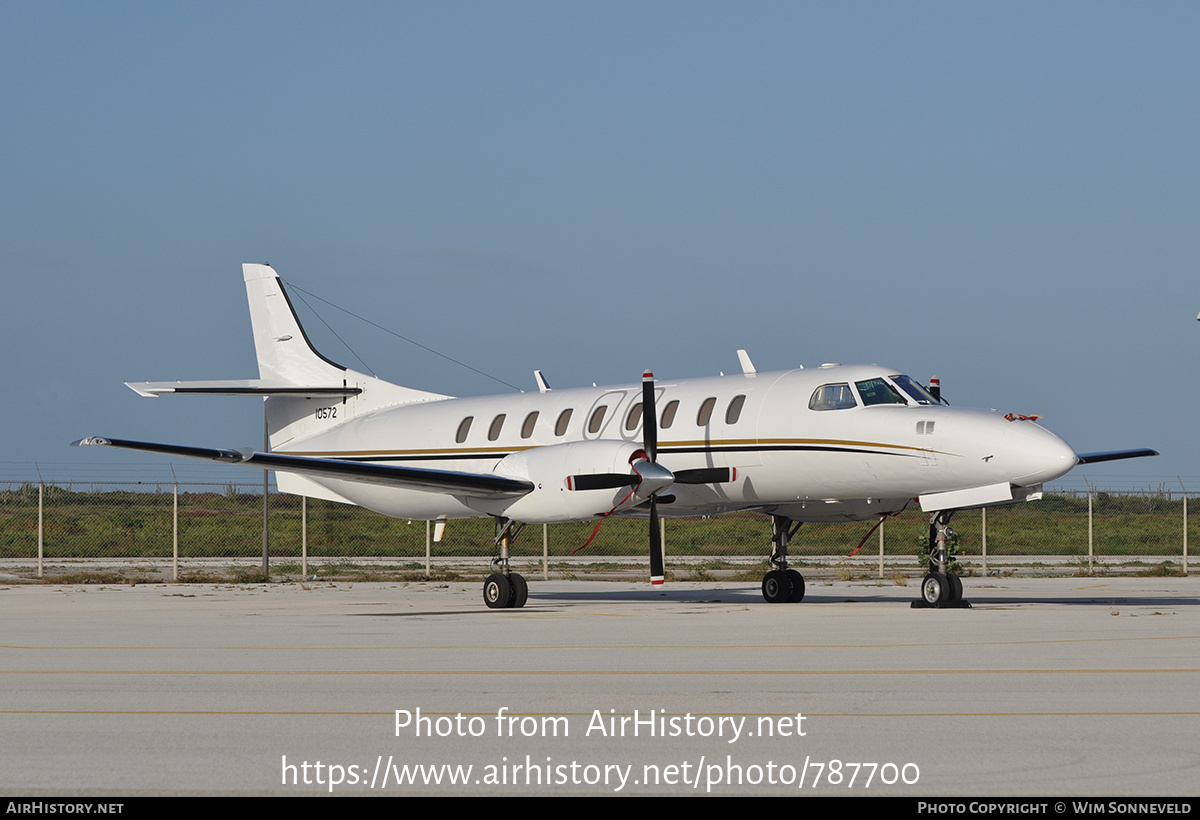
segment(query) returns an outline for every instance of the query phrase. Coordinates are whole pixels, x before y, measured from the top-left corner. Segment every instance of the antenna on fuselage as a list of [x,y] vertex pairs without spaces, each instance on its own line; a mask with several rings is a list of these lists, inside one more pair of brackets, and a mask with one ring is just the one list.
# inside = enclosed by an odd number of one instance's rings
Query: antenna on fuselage
[[737,353],[742,369],[744,375],[748,376],[752,376],[756,375],[757,371],[745,349],[738,349]]

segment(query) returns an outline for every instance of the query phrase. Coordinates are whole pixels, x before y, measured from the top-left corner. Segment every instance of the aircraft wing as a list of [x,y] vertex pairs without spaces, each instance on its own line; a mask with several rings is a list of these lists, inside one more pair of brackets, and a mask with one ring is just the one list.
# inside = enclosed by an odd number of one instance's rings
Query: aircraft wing
[[491,498],[518,497],[534,490],[533,482],[490,474],[480,474],[375,464],[348,460],[317,458],[258,452],[248,449],[215,449],[95,437],[88,437],[72,443],[72,446],[108,446],[172,456],[192,458],[287,472],[454,495]]
[[1160,455],[1156,450],[1143,448],[1139,449],[1085,453],[1077,453],[1077,464],[1089,464],[1131,458],[1154,456]]

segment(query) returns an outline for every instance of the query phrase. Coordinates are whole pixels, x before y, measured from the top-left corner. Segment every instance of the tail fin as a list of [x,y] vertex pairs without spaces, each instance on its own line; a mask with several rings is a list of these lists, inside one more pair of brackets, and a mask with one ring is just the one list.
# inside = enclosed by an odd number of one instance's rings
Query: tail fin
[[[244,264],[243,269],[260,377],[248,380],[187,381],[125,383],[141,396],[156,398],[163,394],[250,395],[266,398],[265,411],[271,449],[283,452],[302,446],[355,418],[388,406],[450,398],[444,395],[410,389],[341,366],[321,355],[313,346],[304,331],[278,274],[268,265]],[[304,476],[279,470],[276,480],[281,491],[340,501],[346,500]]]
[[311,343],[299,321],[279,275],[268,265],[248,263],[243,265],[243,270],[261,382],[270,384],[314,387],[341,384],[350,371],[320,354]]
[[349,369],[330,360],[316,350],[305,333],[278,274],[269,265],[245,264],[243,269],[260,377],[250,380],[192,381],[126,383],[130,388],[147,398],[165,394],[251,395],[267,397],[268,422],[272,446],[280,446],[316,432],[292,426],[298,421],[307,417],[313,409],[312,399],[339,400],[344,410],[338,415],[338,422],[387,406],[448,398],[444,395],[410,389]]

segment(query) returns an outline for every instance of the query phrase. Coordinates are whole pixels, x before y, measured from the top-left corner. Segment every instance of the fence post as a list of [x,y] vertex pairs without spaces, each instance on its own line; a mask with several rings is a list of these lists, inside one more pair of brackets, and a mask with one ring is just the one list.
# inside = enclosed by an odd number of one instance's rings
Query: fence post
[[1185,576],[1188,574],[1188,525],[1187,519],[1188,515],[1187,508],[1187,494],[1186,489],[1183,485],[1181,478],[1179,478],[1183,492],[1183,538],[1182,561],[1182,571]]
[[307,569],[307,496],[302,496],[302,563],[302,570],[301,575],[306,578],[308,574]]
[[548,524],[543,524],[543,580],[548,582]]
[[886,519],[881,518],[879,526],[879,578],[883,579],[884,575],[884,529]]
[[[265,575],[269,575],[269,471],[263,470],[263,514],[262,537],[262,570]],[[264,438],[263,453],[270,452],[269,441],[269,430],[266,406],[264,401]]]
[[431,521],[426,519],[425,546],[425,573],[427,579],[431,576]]
[[1088,566],[1089,574],[1094,573],[1093,562],[1093,494],[1089,488],[1088,499]]
[[987,539],[986,506],[981,509],[981,541],[982,563],[982,570],[985,576],[988,574],[987,557]]
[[178,534],[178,485],[172,464],[171,469],[173,477],[173,565],[172,578],[173,582],[178,582],[178,547],[179,543]]
[[42,577],[42,497],[44,494],[44,485],[42,482],[42,468],[37,466],[36,460],[33,467],[37,472],[37,577]]

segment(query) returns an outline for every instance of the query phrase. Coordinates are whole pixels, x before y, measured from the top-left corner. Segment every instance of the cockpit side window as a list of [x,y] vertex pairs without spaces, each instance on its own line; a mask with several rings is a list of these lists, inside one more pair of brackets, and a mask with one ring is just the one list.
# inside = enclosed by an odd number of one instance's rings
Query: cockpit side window
[[856,407],[857,403],[848,383],[840,383],[836,384],[823,385],[815,390],[809,402],[809,408],[818,411],[846,409]]
[[907,401],[900,392],[883,378],[877,378],[856,382],[855,384],[864,405],[897,404],[906,405]]
[[939,403],[924,387],[909,376],[901,374],[890,376],[891,381],[897,385],[902,391],[910,396],[917,404],[924,405],[937,405]]

